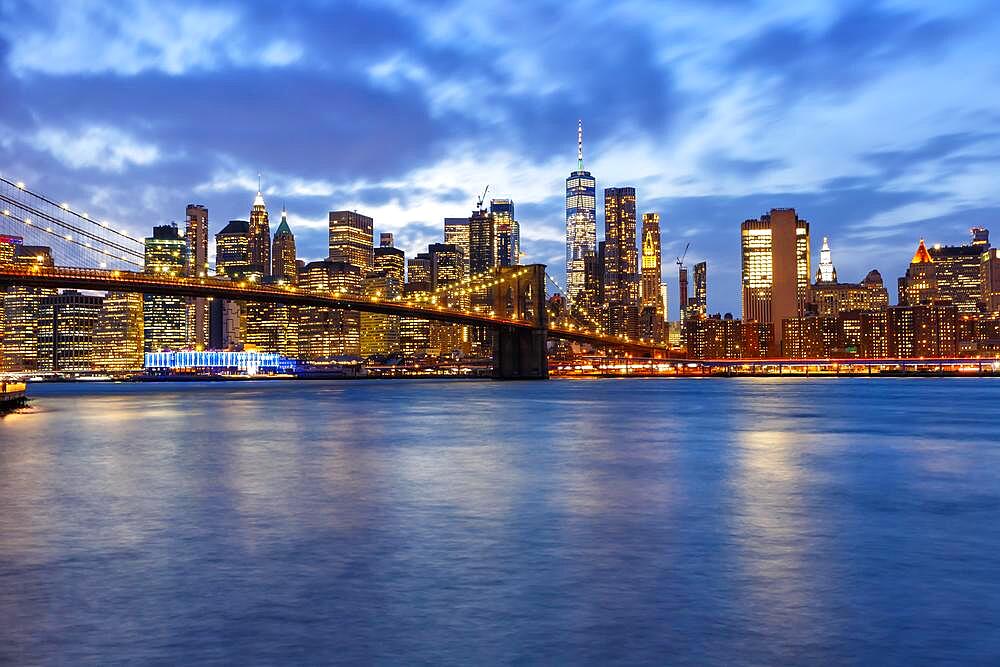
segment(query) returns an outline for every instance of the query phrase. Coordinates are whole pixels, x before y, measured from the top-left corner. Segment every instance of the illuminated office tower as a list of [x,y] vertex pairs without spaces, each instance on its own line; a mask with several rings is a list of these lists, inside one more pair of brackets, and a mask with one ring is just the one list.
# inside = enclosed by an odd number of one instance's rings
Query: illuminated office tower
[[[38,370],[38,325],[39,303],[42,298],[57,294],[55,289],[11,286],[3,293],[3,370],[11,372]],[[52,267],[54,265],[51,248],[44,246],[35,246],[16,244],[12,261],[17,264]]]
[[462,251],[464,258],[466,276],[469,274],[470,252],[470,222],[468,218],[444,218],[444,243],[457,246]]
[[[374,249],[374,258],[373,269],[364,280],[364,294],[368,296],[375,295],[382,300],[393,300],[402,297],[405,281],[405,256],[403,251],[392,246],[392,235],[383,233],[380,247]],[[400,352],[400,316],[377,313],[361,312],[361,334],[360,347],[362,356],[393,354]]]
[[[208,209],[202,205],[188,204],[186,208],[186,220],[184,236],[186,245],[187,259],[186,276],[203,277],[208,276]],[[187,339],[192,345],[203,349],[209,345],[209,303],[206,297],[189,297],[187,301]]]
[[[182,349],[188,346],[187,331],[187,298],[178,296],[144,295],[144,348],[146,352]],[[144,272],[164,276],[184,276],[188,266],[187,245],[175,224],[153,226],[153,235],[146,238],[144,244],[145,251]]]
[[923,304],[928,304],[938,299],[938,288],[935,262],[926,247],[923,239],[920,239],[918,247],[904,276],[898,279],[898,306],[915,306]]
[[585,257],[596,255],[596,181],[590,172],[584,169],[583,155],[582,120],[578,124],[578,160],[577,169],[570,174],[566,181],[566,288],[569,299],[575,303],[580,303],[585,287],[586,278],[585,269]]
[[389,232],[380,232],[380,242],[379,247],[394,247],[394,237],[393,233]]
[[929,249],[929,254],[933,261],[939,299],[952,303],[956,306],[960,315],[970,315],[979,313],[983,293],[982,256],[985,250],[989,248],[988,233],[985,229],[977,228],[973,230],[973,240],[969,245],[953,246],[942,246],[938,244]]
[[[247,302],[243,304],[244,324],[240,339],[246,348],[254,348],[259,351],[279,354],[285,358],[294,359],[299,357],[299,307],[280,303],[256,302]],[[264,284],[275,284],[272,276],[264,279]]]
[[[143,295],[135,293],[109,292],[104,298],[101,310],[94,329],[93,342],[93,368],[98,371],[112,373],[128,372],[142,370],[144,363],[143,349],[144,340]],[[208,346],[207,338],[202,345]]]
[[[310,306],[300,308],[299,323],[299,358],[316,363],[328,363],[336,357],[360,354],[360,315],[357,311],[341,310]],[[362,280],[360,267],[346,262],[324,260],[307,263],[300,272],[299,287],[310,292],[327,295],[332,292],[360,296]]]
[[995,313],[1000,312],[1000,248],[989,248],[983,252],[981,259],[981,268],[982,294],[981,298],[987,313]]
[[60,294],[42,297],[39,302],[38,319],[38,367],[40,371],[87,372],[92,370],[93,360],[94,330],[102,308],[103,297],[84,295],[74,290],[67,290]]
[[707,262],[701,262],[694,265],[693,269],[694,283],[694,292],[693,297],[689,303],[689,312],[694,316],[699,317],[703,317],[707,316]]
[[230,220],[224,228],[216,234],[216,275],[232,277],[251,271],[250,250],[250,239],[249,222],[241,220]]
[[782,319],[803,317],[809,297],[810,277],[809,223],[797,216],[795,208],[773,209],[758,220],[746,220],[741,226],[742,282],[742,316],[744,321],[754,321],[773,325],[774,338],[771,354],[781,353]]
[[23,245],[23,238],[19,236],[0,234],[0,264],[13,263],[17,248]]
[[[393,331],[389,321],[393,316],[380,313],[365,312],[360,312],[360,356],[367,358],[376,355],[388,355],[395,351],[390,341]],[[383,270],[373,270],[362,279],[362,293],[366,297],[382,301],[390,299],[386,296],[391,292],[389,274]],[[396,331],[396,338],[398,343],[398,325]]]
[[514,217],[514,206],[511,199],[491,199],[490,210],[495,230],[494,235],[496,246],[495,254],[498,266],[505,267],[518,265],[520,261],[520,246],[519,223]]
[[[413,317],[403,316],[400,320],[400,346],[403,354],[411,357],[430,353],[430,321]],[[405,286],[405,293],[407,297],[418,298],[429,293],[433,289],[432,276],[432,267],[433,261],[429,253],[420,253],[407,261],[407,282]]]
[[329,216],[329,260],[333,262],[345,262],[357,267],[362,275],[366,274],[371,269],[373,261],[373,219],[353,211],[330,211]]
[[640,295],[642,308],[653,307],[660,317],[664,317],[663,304],[660,292],[660,287],[662,279],[661,255],[660,216],[656,213],[644,213],[642,219],[641,246],[642,250],[641,259],[641,286]]
[[642,218],[640,267],[641,275],[640,286],[639,334],[640,338],[659,340],[663,338],[664,318],[663,301],[660,294],[661,280],[661,249],[659,215],[655,213],[645,213]]
[[494,269],[497,265],[495,234],[495,228],[492,214],[483,209],[478,209],[472,213],[469,219],[469,253],[470,275],[477,275]]
[[[428,254],[431,260],[431,287],[439,297],[439,303],[449,307],[467,309],[471,304],[468,296],[451,295],[447,293],[449,287],[458,285],[465,276],[465,265],[463,253],[459,247],[453,244],[437,243],[428,246]],[[458,324],[430,322],[430,348],[440,354],[450,354],[456,352],[467,354],[471,351],[468,327]]]
[[635,189],[631,187],[605,188],[605,246],[604,269],[604,298],[607,308],[606,320],[608,332],[614,335],[622,335],[633,338],[638,336],[639,287],[639,273],[636,220]]
[[269,218],[265,202],[259,188],[252,206],[248,226],[249,263],[254,266],[264,277],[271,274],[271,237],[269,223]]
[[296,285],[298,277],[296,259],[296,249],[295,240],[287,222],[287,211],[283,209],[280,222],[274,234],[272,245],[272,269],[271,274],[276,282]]

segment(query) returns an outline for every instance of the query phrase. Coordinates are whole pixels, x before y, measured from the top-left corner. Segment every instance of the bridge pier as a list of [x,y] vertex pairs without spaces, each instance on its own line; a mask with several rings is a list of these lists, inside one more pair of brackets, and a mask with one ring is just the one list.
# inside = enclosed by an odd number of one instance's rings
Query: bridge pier
[[548,379],[547,351],[546,346],[547,337],[545,329],[526,329],[509,326],[501,326],[497,332],[494,348],[494,379]]
[[530,321],[535,326],[529,327],[501,324],[497,329],[494,344],[494,377],[498,379],[548,379],[546,314],[545,303],[545,266],[540,264],[500,268],[501,274],[507,274],[501,287],[493,289],[493,308],[498,317]]

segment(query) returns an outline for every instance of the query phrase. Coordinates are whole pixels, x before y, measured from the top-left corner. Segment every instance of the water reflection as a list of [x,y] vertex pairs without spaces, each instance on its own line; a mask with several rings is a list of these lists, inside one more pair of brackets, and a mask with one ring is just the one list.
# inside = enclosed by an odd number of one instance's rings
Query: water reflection
[[0,657],[19,662],[248,662],[662,662],[665,656],[692,663],[874,662],[890,646],[900,658],[979,662],[1000,652],[1000,641],[985,621],[1000,612],[1000,589],[992,565],[1000,539],[990,528],[1000,512],[1000,454],[994,438],[996,383],[790,380],[650,381],[525,383],[275,383],[238,385],[40,386],[33,410],[0,421],[0,577],[11,584],[0,588]]

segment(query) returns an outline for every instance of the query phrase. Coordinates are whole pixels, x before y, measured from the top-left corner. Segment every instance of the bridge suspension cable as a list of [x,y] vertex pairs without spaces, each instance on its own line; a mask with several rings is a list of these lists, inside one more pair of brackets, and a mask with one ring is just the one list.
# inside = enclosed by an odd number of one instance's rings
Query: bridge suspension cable
[[107,258],[123,262],[141,268],[142,264],[122,256],[113,254],[103,249],[94,247],[89,241],[80,241],[72,237],[72,234],[62,234],[54,230],[50,227],[42,227],[33,223],[30,218],[23,218],[17,215],[9,209],[4,209],[1,213],[4,218],[17,222],[28,228],[36,229],[40,232],[53,236],[64,241],[97,253]]

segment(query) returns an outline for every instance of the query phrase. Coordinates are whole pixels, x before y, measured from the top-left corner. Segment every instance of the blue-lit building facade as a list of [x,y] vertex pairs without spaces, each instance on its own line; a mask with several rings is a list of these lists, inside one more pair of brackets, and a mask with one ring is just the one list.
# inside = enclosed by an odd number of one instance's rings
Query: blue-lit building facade
[[596,181],[589,171],[584,170],[582,142],[582,120],[578,127],[578,167],[566,180],[566,290],[571,301],[579,304],[585,289],[585,257],[596,254]]
[[204,351],[190,350],[177,351],[149,352],[145,354],[144,366],[148,373],[185,373],[240,374],[252,375],[276,373],[291,373],[297,369],[297,361],[275,353],[252,350],[238,351],[208,350]]

